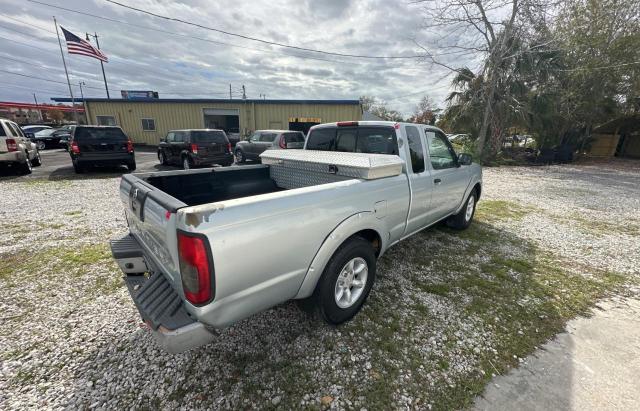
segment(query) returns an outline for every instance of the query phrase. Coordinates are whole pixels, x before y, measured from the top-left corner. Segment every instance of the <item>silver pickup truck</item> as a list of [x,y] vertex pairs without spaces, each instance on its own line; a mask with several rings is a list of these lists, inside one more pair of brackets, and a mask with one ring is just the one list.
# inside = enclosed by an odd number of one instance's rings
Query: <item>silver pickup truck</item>
[[291,299],[298,299],[313,303],[321,317],[329,323],[338,324],[350,319],[359,311],[374,284],[377,259],[390,247],[405,238],[442,220],[458,230],[470,225],[482,187],[482,169],[465,154],[457,155],[441,130],[430,126],[389,122],[343,122],[315,126],[311,129],[303,150],[268,150],[261,155],[263,165],[123,175],[119,193],[125,206],[130,235],[111,242],[112,254],[125,274],[125,282],[142,317],[162,346],[170,352],[179,352],[212,342],[218,329]]

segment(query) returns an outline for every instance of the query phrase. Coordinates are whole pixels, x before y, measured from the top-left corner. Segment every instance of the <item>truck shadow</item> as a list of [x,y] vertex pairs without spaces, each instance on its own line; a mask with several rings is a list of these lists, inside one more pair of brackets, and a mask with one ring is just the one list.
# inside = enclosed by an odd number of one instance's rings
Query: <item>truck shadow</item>
[[[523,359],[563,329],[567,319],[585,313],[603,291],[598,280],[587,278],[552,261],[549,255],[502,225],[479,220],[465,232],[454,232],[445,227],[425,230],[392,248],[379,262],[376,284],[365,306],[355,319],[338,327],[328,326],[302,312],[290,301],[224,329],[212,344],[186,353],[171,355],[160,350],[147,331],[132,326],[131,321],[140,322],[132,309],[120,326],[104,325],[116,330],[91,350],[82,354],[74,369],[70,407],[101,406],[105,408],[176,408],[187,404],[193,408],[284,408],[321,407],[321,400],[342,407],[384,409],[403,407],[459,409],[470,405],[476,396],[481,394],[493,374],[503,374],[520,365]],[[560,374],[565,384],[552,393],[536,393],[546,397],[550,406],[559,409],[569,409],[572,372],[571,358],[552,371]],[[514,389],[524,394],[536,389],[523,382]],[[524,408],[537,408],[524,402]],[[602,275],[591,271],[590,277]]]

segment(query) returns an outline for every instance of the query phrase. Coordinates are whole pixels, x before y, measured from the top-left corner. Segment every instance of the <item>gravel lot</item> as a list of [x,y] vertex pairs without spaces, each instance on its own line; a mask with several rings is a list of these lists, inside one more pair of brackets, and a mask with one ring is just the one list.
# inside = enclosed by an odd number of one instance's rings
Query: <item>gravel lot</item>
[[108,240],[126,233],[126,224],[117,194],[118,177],[94,175],[84,179],[51,181],[31,178],[0,178],[0,361],[0,409],[80,408],[105,409],[124,408],[331,408],[335,409],[460,408],[469,405],[491,377],[514,366],[561,329],[568,319],[585,312],[599,298],[607,294],[628,292],[637,281],[640,250],[640,161],[616,161],[609,163],[546,167],[485,169],[484,189],[475,224],[463,234],[440,227],[429,229],[394,247],[380,260],[378,280],[367,304],[354,321],[337,328],[327,326],[298,310],[294,303],[283,304],[222,331],[216,343],[175,357],[159,350],[141,322],[108,252]]

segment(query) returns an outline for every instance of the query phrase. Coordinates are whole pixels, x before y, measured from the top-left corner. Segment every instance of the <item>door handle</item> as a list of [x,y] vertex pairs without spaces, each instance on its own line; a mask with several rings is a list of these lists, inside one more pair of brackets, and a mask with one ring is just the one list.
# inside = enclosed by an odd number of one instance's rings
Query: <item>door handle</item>
[[440,182],[442,182],[440,178],[436,178],[435,180],[434,178],[434,183],[437,185],[442,183]]

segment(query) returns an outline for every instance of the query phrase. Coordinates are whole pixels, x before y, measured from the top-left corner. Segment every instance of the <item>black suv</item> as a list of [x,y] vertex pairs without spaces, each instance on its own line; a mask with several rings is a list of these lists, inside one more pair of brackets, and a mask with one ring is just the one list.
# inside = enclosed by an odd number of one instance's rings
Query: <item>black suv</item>
[[181,165],[183,169],[200,166],[209,166],[214,164],[218,164],[224,166],[228,166],[232,164],[234,160],[231,145],[227,136],[223,130],[213,129],[190,129],[186,130],[175,130],[169,131],[165,139],[162,139],[158,147],[158,158],[161,164],[165,165],[172,164]]
[[104,166],[126,165],[131,172],[136,169],[134,149],[132,140],[124,133],[120,127],[110,126],[76,126],[71,131],[69,146],[69,151],[76,173],[82,173],[89,167],[97,165]]

